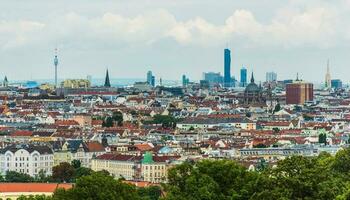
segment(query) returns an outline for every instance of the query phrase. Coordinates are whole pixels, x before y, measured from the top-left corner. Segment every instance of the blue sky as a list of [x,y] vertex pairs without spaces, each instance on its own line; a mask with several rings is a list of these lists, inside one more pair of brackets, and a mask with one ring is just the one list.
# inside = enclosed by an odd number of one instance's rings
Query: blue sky
[[232,52],[232,74],[239,78],[239,69],[243,64],[249,71],[253,70],[258,80],[264,80],[266,71],[276,71],[281,79],[294,78],[297,72],[306,80],[317,82],[323,81],[326,70],[326,61],[330,58],[332,78],[340,78],[347,82],[347,75],[350,70],[348,66],[350,60],[349,51],[350,29],[349,31],[350,0],[246,0],[242,1],[230,0],[112,0],[0,0],[0,77],[6,75],[11,79],[47,79],[53,77],[53,59],[54,47],[59,47],[59,78],[85,78],[88,74],[95,78],[102,78],[108,66],[112,78],[144,78],[148,70],[152,70],[155,75],[164,79],[180,79],[182,74],[187,74],[192,79],[199,80],[205,71],[223,72],[223,49],[228,45]]

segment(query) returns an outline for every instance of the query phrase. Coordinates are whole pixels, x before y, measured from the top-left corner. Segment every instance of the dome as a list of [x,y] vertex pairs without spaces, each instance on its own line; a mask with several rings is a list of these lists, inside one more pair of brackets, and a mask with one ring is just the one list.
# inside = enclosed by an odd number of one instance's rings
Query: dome
[[260,92],[260,89],[258,85],[253,82],[251,83],[249,83],[245,89],[245,92]]

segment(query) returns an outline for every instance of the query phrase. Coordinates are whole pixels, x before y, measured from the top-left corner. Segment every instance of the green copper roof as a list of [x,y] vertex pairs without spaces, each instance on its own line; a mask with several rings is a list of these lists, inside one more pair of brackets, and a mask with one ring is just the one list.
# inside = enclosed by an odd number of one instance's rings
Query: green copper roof
[[152,157],[152,153],[150,152],[146,152],[143,157],[142,162],[144,164],[152,164],[154,162]]

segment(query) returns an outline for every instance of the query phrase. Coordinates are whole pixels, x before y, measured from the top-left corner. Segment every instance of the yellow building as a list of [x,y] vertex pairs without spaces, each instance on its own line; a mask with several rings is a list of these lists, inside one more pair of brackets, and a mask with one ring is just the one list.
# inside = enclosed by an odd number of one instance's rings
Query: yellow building
[[89,80],[83,79],[66,79],[68,80],[64,80],[61,84],[62,87],[65,88],[87,88],[91,87],[91,84]]
[[179,156],[154,156],[150,153],[145,153],[144,156],[129,155],[117,154],[105,154],[92,159],[92,170],[96,171],[107,170],[111,174],[117,178],[123,178],[127,180],[148,181],[146,182],[157,183],[166,182],[168,170],[176,164],[178,163]]

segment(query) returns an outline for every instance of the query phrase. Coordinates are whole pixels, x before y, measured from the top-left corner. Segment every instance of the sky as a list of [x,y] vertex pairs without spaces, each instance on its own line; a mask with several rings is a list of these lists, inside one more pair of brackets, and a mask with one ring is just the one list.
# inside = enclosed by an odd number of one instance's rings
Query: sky
[[54,79],[53,57],[55,48],[58,47],[59,65],[59,78],[85,78],[88,74],[95,78],[103,78],[108,67],[111,78],[146,78],[147,70],[152,70],[157,79],[180,80],[183,73],[193,80],[200,80],[204,72],[223,72],[223,49],[227,47],[231,49],[232,63],[232,75],[239,79],[239,69],[244,65],[250,74],[253,70],[256,79],[264,81],[266,71],[275,71],[281,80],[295,78],[297,73],[305,80],[320,83],[324,81],[327,59],[329,59],[332,79],[341,79],[347,83],[350,71],[350,50],[350,0],[199,0],[39,0],[0,0],[0,79],[6,75],[9,80],[25,80]]

